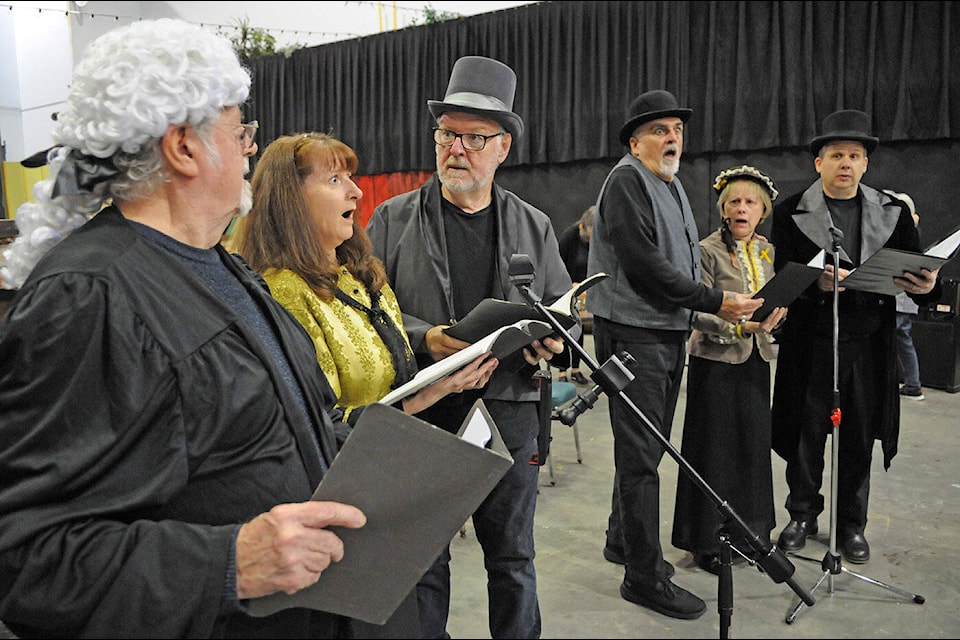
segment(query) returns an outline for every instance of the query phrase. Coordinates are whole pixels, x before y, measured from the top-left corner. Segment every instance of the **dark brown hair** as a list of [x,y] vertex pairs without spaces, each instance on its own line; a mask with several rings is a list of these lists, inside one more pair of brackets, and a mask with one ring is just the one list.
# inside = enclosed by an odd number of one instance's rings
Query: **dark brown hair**
[[237,227],[237,250],[254,270],[262,274],[270,269],[288,269],[300,275],[323,300],[334,299],[339,277],[339,268],[342,264],[372,292],[379,291],[387,281],[384,266],[372,253],[372,246],[365,230],[355,217],[353,224],[353,235],[335,250],[339,264],[332,264],[321,249],[319,238],[303,194],[303,182],[312,172],[319,169],[344,169],[355,173],[359,165],[356,153],[342,141],[323,133],[305,133],[277,138],[266,148],[257,164],[252,180],[253,206],[248,216],[239,220]]

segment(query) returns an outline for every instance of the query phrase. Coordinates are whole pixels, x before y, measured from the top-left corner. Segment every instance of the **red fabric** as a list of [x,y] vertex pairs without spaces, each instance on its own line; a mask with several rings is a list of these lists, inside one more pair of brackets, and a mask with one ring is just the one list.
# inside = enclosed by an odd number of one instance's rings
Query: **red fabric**
[[375,175],[369,176],[354,176],[354,181],[363,192],[363,196],[358,204],[358,216],[362,226],[366,227],[375,209],[379,204],[393,196],[420,188],[433,175],[434,171],[412,171],[408,172]]

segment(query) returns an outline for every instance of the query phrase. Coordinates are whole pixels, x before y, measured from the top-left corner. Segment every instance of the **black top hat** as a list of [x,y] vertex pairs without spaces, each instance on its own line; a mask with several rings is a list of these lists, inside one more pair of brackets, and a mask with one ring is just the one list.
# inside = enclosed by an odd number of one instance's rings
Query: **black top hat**
[[446,111],[462,111],[493,119],[498,122],[518,140],[523,134],[523,123],[521,118],[512,111],[516,87],[516,75],[510,67],[494,59],[478,56],[466,56],[457,60],[454,65],[443,101],[428,100],[427,104],[432,115],[436,120]]
[[822,146],[829,142],[839,140],[855,141],[862,143],[869,154],[879,145],[879,138],[870,135],[870,117],[865,112],[857,110],[841,110],[833,113],[824,118],[822,126],[822,134],[812,139],[808,146],[812,153],[818,154]]
[[692,114],[692,110],[688,108],[679,108],[676,98],[670,92],[663,90],[652,90],[638,96],[631,104],[627,112],[627,120],[621,128],[619,137],[622,144],[629,147],[631,135],[639,125],[654,119],[668,117],[678,117],[685,123]]

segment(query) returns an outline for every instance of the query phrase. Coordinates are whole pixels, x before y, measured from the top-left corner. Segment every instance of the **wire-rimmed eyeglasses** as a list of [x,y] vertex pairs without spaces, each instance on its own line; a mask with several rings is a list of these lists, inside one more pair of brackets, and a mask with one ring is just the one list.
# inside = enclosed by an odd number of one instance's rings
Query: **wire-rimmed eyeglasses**
[[473,133],[456,133],[452,131],[437,127],[433,128],[435,144],[446,147],[451,147],[458,138],[459,138],[464,149],[468,151],[481,151],[485,148],[486,144],[489,139],[504,135],[507,132],[503,131],[490,135],[485,135]]
[[257,120],[253,120],[247,123],[241,123],[243,130],[243,143],[244,149],[249,149],[253,147],[255,138],[259,125]]
[[248,150],[252,148],[254,144],[254,141],[259,125],[257,120],[253,120],[247,123],[239,123],[239,125],[220,123],[215,123],[219,126],[225,126],[234,127],[239,126],[243,128],[242,141],[242,147],[244,150]]

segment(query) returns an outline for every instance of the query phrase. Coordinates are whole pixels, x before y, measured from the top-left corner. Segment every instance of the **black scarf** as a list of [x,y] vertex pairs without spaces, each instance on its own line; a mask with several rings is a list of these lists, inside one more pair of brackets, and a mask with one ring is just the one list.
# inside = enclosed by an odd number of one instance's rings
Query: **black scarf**
[[417,364],[413,353],[404,335],[386,312],[380,308],[379,301],[382,295],[380,291],[372,292],[370,296],[372,308],[368,308],[339,289],[334,294],[342,302],[367,314],[375,330],[390,352],[393,366],[396,374],[390,389],[394,389],[409,381],[417,372]]

